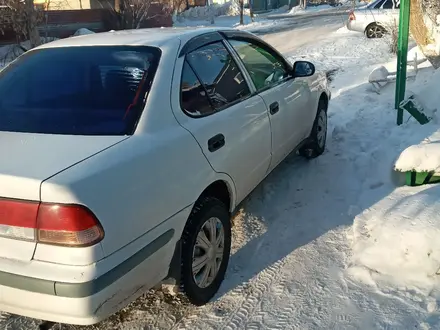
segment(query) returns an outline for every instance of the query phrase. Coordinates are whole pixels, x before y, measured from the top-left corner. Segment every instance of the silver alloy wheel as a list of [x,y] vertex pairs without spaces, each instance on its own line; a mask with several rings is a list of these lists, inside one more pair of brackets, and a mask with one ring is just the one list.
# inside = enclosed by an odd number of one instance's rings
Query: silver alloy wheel
[[193,249],[193,258],[192,269],[194,281],[198,287],[205,288],[212,284],[216,277],[220,268],[223,259],[225,238],[224,233],[224,228],[220,220],[216,217],[212,217],[203,224],[197,236],[196,242]]
[[370,38],[382,38],[384,35],[384,30],[381,26],[375,25],[373,25],[368,28],[367,35]]
[[320,148],[323,148],[325,143],[326,136],[327,130],[327,116],[325,111],[321,110],[318,118],[317,129],[317,141]]

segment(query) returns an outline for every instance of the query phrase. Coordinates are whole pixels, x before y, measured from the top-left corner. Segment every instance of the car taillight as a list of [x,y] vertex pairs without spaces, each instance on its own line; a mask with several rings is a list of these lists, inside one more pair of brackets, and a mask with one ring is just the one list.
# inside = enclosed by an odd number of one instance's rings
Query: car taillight
[[46,244],[79,247],[91,246],[102,240],[104,236],[104,232],[98,220],[92,212],[86,207],[79,205],[70,205],[43,203],[27,201],[4,199],[0,199],[0,237],[15,239],[34,241]]
[[352,21],[356,20],[356,17],[353,11],[352,10],[349,14],[349,20]]

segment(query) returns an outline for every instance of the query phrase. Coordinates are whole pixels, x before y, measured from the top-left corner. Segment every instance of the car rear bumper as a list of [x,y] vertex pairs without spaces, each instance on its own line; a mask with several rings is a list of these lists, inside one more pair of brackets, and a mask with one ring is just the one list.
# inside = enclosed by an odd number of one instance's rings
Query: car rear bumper
[[68,298],[44,294],[17,289],[5,286],[0,286],[0,291],[2,296],[8,299],[3,298],[0,304],[0,310],[6,312],[19,315],[37,319],[55,322],[83,325],[90,325],[96,323],[106,317],[99,317],[98,314],[95,314],[93,309],[97,310],[99,307],[99,301],[101,298],[99,294],[90,297],[78,298]]
[[[90,281],[81,283],[66,283],[34,278],[0,271],[0,311],[21,315],[33,318],[55,322],[83,325],[88,325],[96,323],[118,311],[129,302],[159,283],[166,275],[169,267],[170,249],[164,246],[173,246],[174,229],[170,229],[132,256],[110,271],[99,277]],[[155,270],[150,269],[153,264]],[[91,265],[92,268],[98,265]]]

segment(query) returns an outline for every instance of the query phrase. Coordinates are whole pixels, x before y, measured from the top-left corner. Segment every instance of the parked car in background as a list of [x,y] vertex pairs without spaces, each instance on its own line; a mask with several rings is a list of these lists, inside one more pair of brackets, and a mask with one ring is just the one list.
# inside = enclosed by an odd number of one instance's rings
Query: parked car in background
[[376,0],[365,6],[360,7],[354,10],[350,11],[347,23],[347,28],[350,30],[364,33],[369,38],[381,38],[388,32],[393,29],[397,29],[399,22],[399,16],[400,0]]
[[147,290],[169,278],[175,278],[193,304],[200,305],[207,303],[219,289],[227,268],[231,245],[231,214],[245,197],[290,153],[297,150],[305,157],[314,158],[324,153],[327,130],[327,109],[331,95],[325,74],[316,72],[313,63],[302,61],[291,64],[276,50],[254,35],[240,30],[206,29],[154,29],[93,34],[55,41],[27,52],[0,72],[0,150],[4,156],[0,165],[0,310],[48,321],[85,325],[95,323],[116,312]]

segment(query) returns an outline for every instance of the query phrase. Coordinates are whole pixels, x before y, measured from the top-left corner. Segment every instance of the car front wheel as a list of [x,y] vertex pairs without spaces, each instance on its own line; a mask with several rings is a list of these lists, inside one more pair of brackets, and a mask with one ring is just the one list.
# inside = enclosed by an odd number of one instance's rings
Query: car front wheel
[[198,306],[203,305],[210,301],[217,292],[224,278],[227,268],[229,260],[231,245],[231,229],[230,216],[227,207],[219,200],[212,197],[208,197],[196,203],[185,228],[182,238],[182,287],[190,302]]

